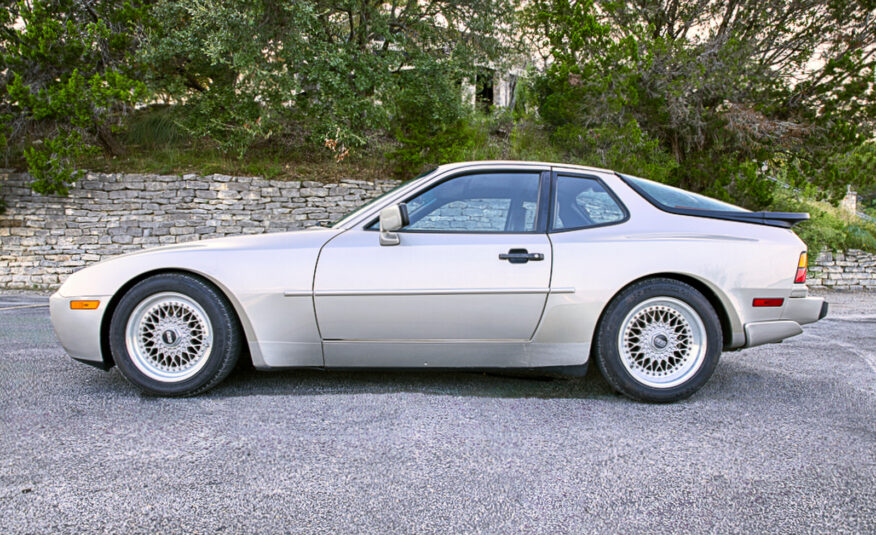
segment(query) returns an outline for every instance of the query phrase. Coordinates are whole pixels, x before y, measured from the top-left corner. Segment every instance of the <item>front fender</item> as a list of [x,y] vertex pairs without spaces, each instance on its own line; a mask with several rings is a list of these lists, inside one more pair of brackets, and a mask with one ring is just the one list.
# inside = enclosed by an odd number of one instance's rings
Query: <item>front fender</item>
[[[258,367],[291,366],[322,366],[321,343],[314,316],[312,300],[308,295],[284,297],[284,293],[302,292],[307,294],[311,291],[316,260],[321,247],[340,231],[327,229],[318,231],[307,231],[218,239],[144,251],[121,256],[90,266],[68,277],[53,299],[52,321],[62,345],[76,358],[95,361],[102,360],[100,349],[100,326],[112,312],[112,306],[131,283],[158,272],[187,272],[203,277],[218,287],[227,297],[237,312],[247,338],[254,364]],[[69,309],[69,300],[91,298],[102,300],[98,310],[74,311]],[[81,319],[89,313],[89,322]]]

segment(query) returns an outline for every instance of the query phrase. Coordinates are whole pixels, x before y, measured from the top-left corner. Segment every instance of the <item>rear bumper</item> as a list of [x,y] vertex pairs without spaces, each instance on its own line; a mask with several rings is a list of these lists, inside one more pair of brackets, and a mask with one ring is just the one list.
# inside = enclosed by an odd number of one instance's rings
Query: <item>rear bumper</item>
[[825,317],[827,313],[828,304],[823,298],[817,297],[803,297],[799,298],[789,298],[784,308],[781,319],[794,321],[801,325],[812,323]]
[[828,312],[828,304],[823,298],[813,297],[802,297],[800,298],[789,298],[784,308],[781,319],[776,320],[747,323],[744,327],[746,342],[744,347],[751,347],[764,344],[780,342],[785,339],[803,333],[802,325],[812,323],[824,318]]

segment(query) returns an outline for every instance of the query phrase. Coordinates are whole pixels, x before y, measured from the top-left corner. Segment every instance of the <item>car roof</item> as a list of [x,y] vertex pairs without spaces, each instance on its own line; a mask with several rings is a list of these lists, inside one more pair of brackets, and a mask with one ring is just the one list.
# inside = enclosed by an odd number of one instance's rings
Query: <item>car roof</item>
[[535,161],[513,160],[478,160],[472,161],[459,162],[441,165],[436,170],[443,172],[457,169],[484,166],[522,166],[545,167],[558,167],[585,171],[609,173],[615,173],[612,170],[596,167],[571,164]]

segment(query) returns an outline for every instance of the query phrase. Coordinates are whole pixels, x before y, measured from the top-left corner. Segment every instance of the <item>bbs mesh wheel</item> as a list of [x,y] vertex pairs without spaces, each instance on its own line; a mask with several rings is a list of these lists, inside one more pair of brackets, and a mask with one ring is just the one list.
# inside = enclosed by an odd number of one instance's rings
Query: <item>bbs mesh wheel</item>
[[234,310],[221,293],[201,279],[186,274],[160,274],[148,278],[134,285],[120,300],[112,315],[109,332],[110,346],[114,360],[127,380],[147,393],[168,396],[196,395],[211,388],[223,380],[233,368],[239,356],[243,337]]
[[613,299],[606,309],[597,331],[596,346],[596,360],[607,381],[618,391],[636,400],[655,402],[670,402],[686,398],[701,388],[713,373],[722,349],[722,333],[719,319],[709,301],[693,287],[677,280],[660,278],[646,280],[630,286]]

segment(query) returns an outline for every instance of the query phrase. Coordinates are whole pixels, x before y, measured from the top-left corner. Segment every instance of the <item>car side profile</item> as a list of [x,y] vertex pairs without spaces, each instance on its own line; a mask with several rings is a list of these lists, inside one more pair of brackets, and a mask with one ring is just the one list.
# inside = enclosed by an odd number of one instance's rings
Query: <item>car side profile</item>
[[593,357],[611,387],[636,400],[665,403],[689,397],[707,382],[723,352],[776,342],[803,332],[801,326],[825,317],[828,303],[807,294],[805,244],[789,229],[808,214],[753,212],[682,190],[602,169],[549,163],[500,161],[446,164],[385,194],[326,228],[200,241],[127,254],[90,266],[70,276],[50,300],[52,326],[71,357],[106,370],[115,365],[132,384],[153,395],[192,396],[212,388],[226,377],[243,354],[259,369],[296,368],[540,368],[581,372]]

